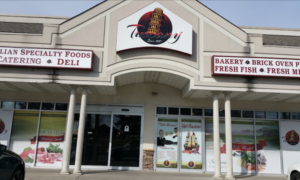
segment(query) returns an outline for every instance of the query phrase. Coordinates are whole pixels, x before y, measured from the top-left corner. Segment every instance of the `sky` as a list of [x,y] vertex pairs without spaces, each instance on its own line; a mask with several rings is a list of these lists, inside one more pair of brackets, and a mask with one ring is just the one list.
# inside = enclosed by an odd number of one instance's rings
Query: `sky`
[[[199,0],[204,4],[217,13],[234,24],[240,26],[274,27],[285,28],[300,28],[300,23],[299,19],[300,15],[300,0],[225,0],[221,1],[215,0]],[[35,0],[31,1],[21,0],[0,0],[0,14],[12,14],[35,15],[62,16],[72,17],[88,9],[103,1],[101,0],[87,0],[83,1],[79,0],[53,0],[55,1],[47,0]]]

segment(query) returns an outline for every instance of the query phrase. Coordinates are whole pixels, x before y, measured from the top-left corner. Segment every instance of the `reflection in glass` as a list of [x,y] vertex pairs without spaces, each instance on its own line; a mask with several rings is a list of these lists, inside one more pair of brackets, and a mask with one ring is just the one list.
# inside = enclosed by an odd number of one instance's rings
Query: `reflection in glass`
[[239,110],[231,110],[231,117],[234,117],[241,118],[241,111]]
[[219,116],[221,117],[225,117],[225,110],[219,110]]
[[270,119],[278,119],[278,113],[276,112],[267,112],[267,118]]
[[40,108],[40,104],[42,103],[38,102],[29,102],[28,105],[28,109],[35,110],[39,110]]
[[2,103],[1,107],[4,109],[13,109],[14,105],[14,102],[12,101],[2,101],[1,105]]
[[56,103],[56,105],[55,110],[66,111],[68,108],[68,103]]
[[193,109],[192,111],[192,115],[195,116],[202,116],[202,109]]
[[15,109],[26,109],[27,103],[28,102],[15,102]]
[[[86,114],[86,122],[85,126],[83,150],[82,161],[82,165],[97,165],[108,166],[108,156],[109,142],[111,122],[111,115],[90,114]],[[70,164],[74,165],[75,161],[76,151],[77,138],[79,118],[79,114],[75,114],[74,120],[73,139],[72,144]]]
[[167,114],[167,108],[165,107],[157,107],[157,114]]
[[53,110],[54,108],[54,103],[42,103],[42,110]]
[[168,114],[171,115],[179,115],[179,108],[177,108],[169,107],[168,110]]
[[300,120],[300,113],[294,112],[292,114],[292,119],[295,120]]
[[114,115],[113,118],[112,144],[111,153],[111,160],[110,165],[113,166],[122,166],[139,167],[140,153],[140,144],[141,122],[141,116],[131,115]]
[[254,118],[253,111],[242,111],[243,118],[253,118],[253,116]]
[[266,118],[266,114],[265,111],[255,111],[255,118],[261,118],[265,119]]
[[211,109],[205,109],[205,116],[213,116],[213,110]]
[[288,112],[280,112],[280,119],[290,119],[290,113]]
[[182,108],[180,109],[181,115],[191,115],[191,109],[189,108]]

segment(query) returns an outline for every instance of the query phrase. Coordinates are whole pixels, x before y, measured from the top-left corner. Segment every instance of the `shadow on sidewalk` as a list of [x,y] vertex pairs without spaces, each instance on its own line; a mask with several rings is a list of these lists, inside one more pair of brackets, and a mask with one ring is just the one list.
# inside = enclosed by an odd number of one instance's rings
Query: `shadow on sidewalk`
[[119,170],[121,169],[116,169],[114,170],[104,170],[90,171],[83,171],[82,175],[89,174],[97,174],[108,173],[113,172],[114,173],[119,172],[130,171],[125,169],[123,170],[124,169]]
[[242,174],[240,175],[234,175],[236,179],[241,179],[251,177],[258,176],[255,174]]

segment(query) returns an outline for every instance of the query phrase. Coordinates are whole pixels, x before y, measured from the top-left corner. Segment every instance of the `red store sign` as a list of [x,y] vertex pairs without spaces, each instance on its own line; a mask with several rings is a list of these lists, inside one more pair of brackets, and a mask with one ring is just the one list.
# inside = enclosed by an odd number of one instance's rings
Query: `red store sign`
[[270,58],[250,57],[216,56],[212,56],[212,75],[220,75],[243,76],[254,76],[277,77],[283,77],[296,78],[300,78],[300,59],[288,59]]
[[0,47],[0,66],[16,66],[29,67],[52,68],[77,69],[92,70],[93,51],[85,50],[76,50],[60,49],[24,48],[4,47]]

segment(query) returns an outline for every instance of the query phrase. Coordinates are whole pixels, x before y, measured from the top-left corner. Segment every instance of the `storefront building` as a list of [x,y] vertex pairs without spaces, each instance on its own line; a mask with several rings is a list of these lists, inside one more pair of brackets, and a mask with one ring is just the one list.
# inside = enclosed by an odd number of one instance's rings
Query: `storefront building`
[[286,175],[288,166],[300,161],[300,145],[299,141],[300,125],[300,90],[299,86],[300,68],[300,30],[235,26],[197,1],[184,0],[178,1],[136,1],[108,0],[72,18],[10,15],[0,15],[0,98],[1,102],[0,119],[0,141],[23,158],[27,166],[37,167],[60,168],[62,174],[81,173],[81,169],[92,169],[145,170],[211,173],[216,180],[222,176],[228,179],[233,179],[235,174],[261,174]]

